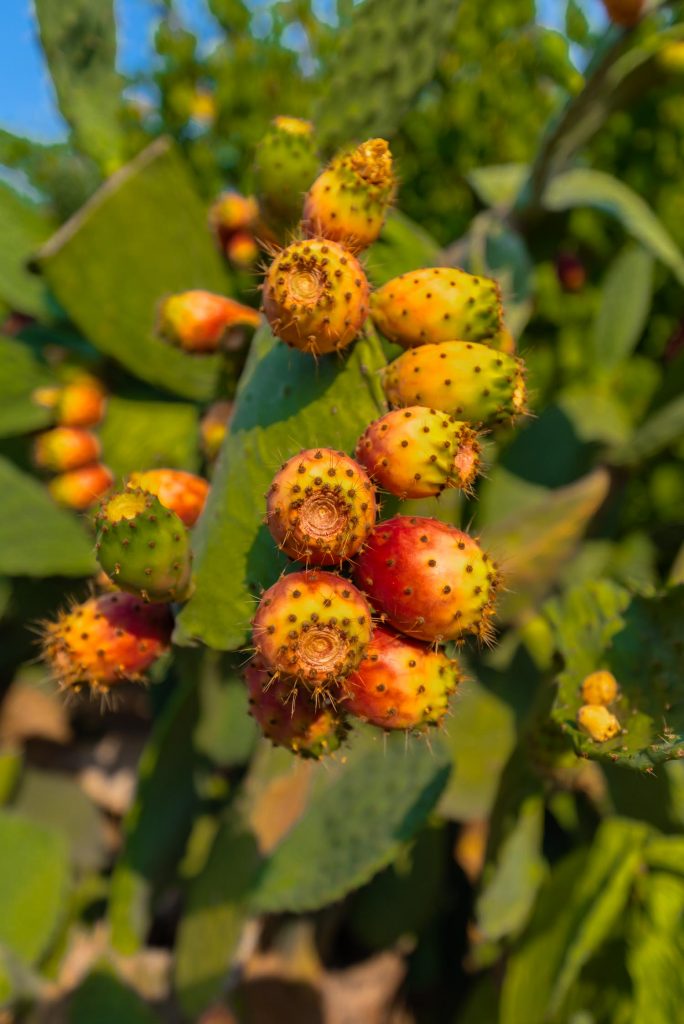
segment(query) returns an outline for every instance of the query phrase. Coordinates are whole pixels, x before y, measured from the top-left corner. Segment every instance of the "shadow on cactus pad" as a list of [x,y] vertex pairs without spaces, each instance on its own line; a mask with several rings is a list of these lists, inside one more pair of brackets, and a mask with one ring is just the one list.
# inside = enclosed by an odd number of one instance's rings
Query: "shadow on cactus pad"
[[[599,761],[637,770],[649,771],[659,764],[684,757],[684,639],[680,630],[684,608],[684,585],[655,596],[636,595],[608,581],[600,581],[576,589],[547,605],[545,613],[555,635],[555,645],[564,662],[564,668],[557,678],[557,691],[551,715],[571,740],[578,754]],[[584,702],[581,693],[582,683],[586,676],[598,669],[606,669],[613,673],[619,685],[619,694],[608,710],[619,720],[620,732],[613,737],[600,742],[581,730],[576,717]]]

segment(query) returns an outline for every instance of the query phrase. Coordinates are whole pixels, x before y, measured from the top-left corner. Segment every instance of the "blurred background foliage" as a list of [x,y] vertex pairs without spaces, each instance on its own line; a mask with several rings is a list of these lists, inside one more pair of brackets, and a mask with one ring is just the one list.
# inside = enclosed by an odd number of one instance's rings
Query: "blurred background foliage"
[[[171,0],[159,4],[151,65],[128,78],[116,69],[116,14],[108,0],[36,0],[36,23],[70,135],[49,146],[0,130],[0,313],[0,617],[0,1019],[38,1022],[275,1021],[458,1024],[671,1024],[680,1019],[684,980],[684,787],[681,712],[681,589],[658,597],[664,586],[684,583],[684,4],[660,4],[631,32],[612,27],[596,4],[567,0],[561,30],[545,28],[532,0],[386,0],[258,3],[206,0],[221,39],[208,50]],[[30,435],[50,422],[29,396],[79,367],[99,374],[112,396],[101,432],[105,458],[118,476],[156,464],[196,470],[202,463],[198,419],[211,398],[232,398],[245,356],[242,348],[205,363],[170,359],[150,338],[159,291],[204,286],[257,305],[257,272],[222,262],[205,224],[209,204],[223,188],[252,193],[255,147],[279,113],[313,119],[322,154],[374,132],[390,138],[401,181],[398,209],[367,263],[375,282],[421,264],[451,262],[500,278],[510,324],[529,367],[535,414],[519,431],[489,439],[490,470],[474,502],[444,499],[439,514],[478,528],[509,574],[497,649],[469,652],[467,683],[434,747],[401,738],[384,749],[363,736],[330,768],[299,763],[258,743],[246,712],[237,654],[181,647],[148,691],[128,691],[113,708],[81,701],[65,707],[34,662],[30,625],[88,589],[92,565],[87,520],[54,507],[29,464]],[[616,657],[628,676],[620,710],[640,725],[601,754],[576,730],[569,710],[588,663]],[[181,614],[177,638],[214,635],[209,590]],[[302,434],[316,422],[316,380],[302,378]],[[352,360],[338,377],[338,396],[352,406],[360,372]],[[364,396],[342,427],[352,438],[370,414]],[[207,538],[215,586],[224,541]],[[245,443],[229,438],[226,449],[239,465]],[[262,494],[240,497],[248,518]],[[670,696],[649,688],[656,673]],[[95,203],[59,231],[97,193]]]

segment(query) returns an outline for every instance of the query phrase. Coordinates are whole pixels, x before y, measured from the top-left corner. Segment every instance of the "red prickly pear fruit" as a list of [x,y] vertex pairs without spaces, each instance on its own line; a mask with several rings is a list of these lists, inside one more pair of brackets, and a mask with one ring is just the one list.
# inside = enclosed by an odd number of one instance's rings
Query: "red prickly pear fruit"
[[366,593],[375,609],[384,615],[393,627],[416,639],[435,642],[457,640],[467,634],[474,634],[486,641],[490,638],[495,595],[499,582],[497,566],[481,548],[476,540],[463,531],[435,519],[400,515],[377,525],[358,558],[355,579],[359,587]]
[[407,351],[383,370],[383,387],[389,402],[398,407],[421,405],[444,410],[458,419],[474,423],[495,423],[504,422],[527,412],[527,399],[524,362],[519,358],[508,356],[487,346],[471,342],[453,341],[435,345],[426,345]]
[[574,254],[565,252],[566,253],[559,253],[555,262],[556,274],[559,282],[564,291],[571,293],[580,292],[586,283],[586,271],[584,266],[580,259]]
[[206,353],[216,351],[231,328],[239,326],[257,327],[262,320],[257,311],[228,298],[200,290],[193,290],[169,296],[161,302],[158,315],[158,332],[162,338],[190,353]]
[[63,473],[53,478],[48,484],[48,488],[52,497],[58,504],[76,511],[85,511],[95,504],[112,486],[114,482],[114,476],[107,466],[98,463]]
[[310,236],[324,237],[341,243],[354,252],[364,250],[377,239],[383,226],[387,211],[396,194],[396,182],[392,168],[392,158],[388,143],[382,139],[370,139],[352,151],[338,155],[313,183],[305,199],[303,217],[304,232]]
[[302,451],[284,464],[274,478],[268,493],[266,522],[275,542],[290,558],[316,566],[338,565],[345,559],[352,558],[359,550],[375,524],[376,512],[375,489],[363,467],[342,452],[322,448]]
[[366,599],[351,582],[331,572],[312,570],[293,573],[283,577],[265,592],[261,599],[253,623],[253,640],[257,653],[271,673],[285,675],[318,691],[329,690],[359,665],[371,636],[371,611]]
[[57,473],[77,469],[96,461],[101,453],[101,444],[96,435],[82,428],[60,426],[40,434],[34,439],[32,451],[33,462],[37,468]]
[[359,440],[356,449],[356,457],[380,487],[397,497],[413,499],[438,495],[446,488],[459,488],[469,492],[479,471],[480,463],[480,446],[477,433],[468,424],[454,419],[445,413],[424,407],[414,406],[409,408],[392,411],[371,424]]
[[447,657],[444,652],[397,634],[383,627],[376,626],[364,658],[356,671],[349,676],[345,683],[346,698],[343,706],[345,711],[383,729],[423,731],[426,727],[439,725],[447,714],[449,696],[455,692],[462,678],[458,663]]
[[233,234],[229,240],[225,243],[225,252],[227,257],[234,266],[243,269],[247,269],[252,268],[259,258],[260,252],[259,246],[256,241],[253,235],[246,231],[240,231]]
[[106,407],[106,395],[102,385],[97,379],[86,374],[82,374],[63,387],[47,387],[35,389],[32,397],[35,403],[54,410],[56,422],[61,426],[88,428],[97,425],[103,418]]
[[121,589],[138,595],[146,601],[157,602],[180,601],[188,598],[191,588],[192,554],[189,532],[178,516],[171,510],[164,507],[155,494],[138,490],[127,490],[116,494],[101,504],[96,517],[96,556],[101,567]]
[[173,619],[168,605],[146,605],[136,596],[120,593],[100,594],[59,613],[57,621],[44,623],[42,629],[42,656],[62,688],[78,689],[85,685],[100,692],[126,680],[141,681],[145,672],[170,646]]
[[210,488],[208,481],[191,473],[175,469],[154,469],[142,472],[134,472],[129,476],[126,486],[130,489],[138,489],[156,495],[163,506],[173,511],[188,528],[193,526],[203,510]]
[[378,330],[387,338],[405,348],[457,340],[483,342],[495,337],[503,326],[503,311],[498,284],[493,280],[473,275],[456,268],[437,268],[421,269],[405,273],[391,280],[371,295],[371,316]]
[[274,334],[292,347],[317,355],[342,349],[351,343],[359,332],[368,314],[369,286],[364,272],[356,257],[334,241],[318,238],[294,242],[276,256],[267,273],[263,290],[264,309]]
[[220,195],[212,205],[209,215],[209,222],[223,250],[233,233],[251,229],[256,225],[259,215],[259,210],[256,198],[252,196],[244,196],[234,191],[226,191]]
[[337,750],[348,731],[343,719],[330,705],[318,700],[306,689],[299,687],[286,677],[274,677],[259,657],[253,657],[244,669],[249,698],[250,713],[258,724],[263,735],[275,745],[285,747],[303,758],[318,759]]
[[645,12],[645,0],[602,0],[607,13],[613,23],[622,27],[631,28],[635,26]]
[[223,400],[215,403],[207,410],[200,423],[201,446],[206,459],[211,462],[217,457],[228,429],[234,410],[234,405],[232,401]]

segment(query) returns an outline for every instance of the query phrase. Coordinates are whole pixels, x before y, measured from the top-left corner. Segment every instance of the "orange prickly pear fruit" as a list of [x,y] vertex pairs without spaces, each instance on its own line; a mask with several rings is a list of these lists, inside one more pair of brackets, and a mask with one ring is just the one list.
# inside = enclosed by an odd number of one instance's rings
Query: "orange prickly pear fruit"
[[607,670],[598,670],[587,675],[581,684],[581,695],[586,705],[607,705],[616,700],[619,690],[617,681],[612,673]]
[[230,237],[236,232],[253,228],[258,221],[259,211],[257,200],[252,196],[244,196],[235,191],[226,191],[220,195],[211,207],[209,217],[210,225],[224,248]]
[[384,139],[370,139],[351,151],[337,156],[312,184],[304,202],[303,225],[308,236],[320,236],[339,242],[355,253],[364,249],[377,239],[383,226],[387,211],[395,196],[396,186],[389,146]]
[[82,428],[60,426],[41,433],[34,439],[32,453],[33,461],[37,468],[58,473],[80,468],[96,461],[101,453],[101,444],[96,435]]
[[577,722],[581,730],[586,733],[596,742],[602,743],[617,736],[621,731],[621,726],[617,717],[604,706],[596,704],[585,704],[577,711]]
[[205,458],[212,462],[217,456],[223,443],[234,409],[234,402],[223,400],[211,405],[202,418],[200,426],[201,443]]
[[48,484],[48,488],[54,500],[60,505],[78,511],[85,511],[94,505],[112,486],[114,482],[114,476],[107,466],[100,463],[97,463],[66,472],[54,477]]
[[42,656],[62,688],[78,689],[86,685],[97,691],[105,691],[126,680],[141,681],[145,672],[170,645],[173,620],[168,605],[148,605],[132,595],[119,592],[96,595],[59,613],[57,621],[44,623],[42,630]]
[[86,428],[97,425],[103,418],[106,407],[106,393],[100,381],[87,374],[81,374],[62,387],[56,386],[36,389],[32,399],[38,404],[54,410],[56,422],[61,426]]
[[407,272],[391,280],[371,295],[371,316],[378,330],[390,340],[407,348],[456,340],[488,343],[499,334],[503,326],[503,311],[498,284],[494,280],[470,274],[456,268],[436,267]]
[[204,353],[216,351],[231,328],[238,326],[257,327],[261,321],[259,312],[232,299],[201,290],[194,290],[169,296],[160,303],[158,322],[158,331],[164,339],[190,353]]
[[202,512],[210,489],[208,481],[194,474],[176,469],[153,469],[147,471],[135,472],[130,475],[127,482],[127,487],[134,490],[138,489],[156,495],[163,506],[174,511],[187,527],[192,527]]
[[228,258],[232,264],[239,268],[249,269],[259,260],[260,249],[253,235],[247,231],[237,231],[227,241],[225,245],[225,251]]
[[263,289],[264,309],[273,333],[292,347],[318,355],[342,349],[351,343],[359,333],[368,313],[369,285],[361,265],[353,255],[336,242],[321,238],[294,242],[276,256],[267,273]]

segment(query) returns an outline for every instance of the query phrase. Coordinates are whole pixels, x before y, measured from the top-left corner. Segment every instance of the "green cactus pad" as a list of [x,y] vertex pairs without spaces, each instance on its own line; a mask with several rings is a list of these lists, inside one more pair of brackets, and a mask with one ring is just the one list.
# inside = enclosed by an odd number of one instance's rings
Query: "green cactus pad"
[[192,555],[188,530],[176,514],[162,505],[156,496],[140,490],[117,493],[101,507],[96,518],[97,532],[96,552],[101,568],[121,589],[138,594],[149,601],[182,601],[189,595],[191,579]]
[[[669,760],[684,758],[684,704],[681,700],[681,682],[684,669],[684,641],[681,634],[681,623],[684,610],[684,585],[655,596],[636,595],[608,581],[600,581],[570,591],[566,596],[547,605],[545,614],[554,631],[557,649],[566,663],[557,680],[558,688],[551,715],[571,740],[578,754],[599,761],[637,770],[648,770]],[[587,675],[598,669],[606,669],[613,673],[619,685],[619,696],[608,708],[620,724],[621,732],[613,738],[598,742],[580,730],[576,717],[582,704],[581,685]]]

